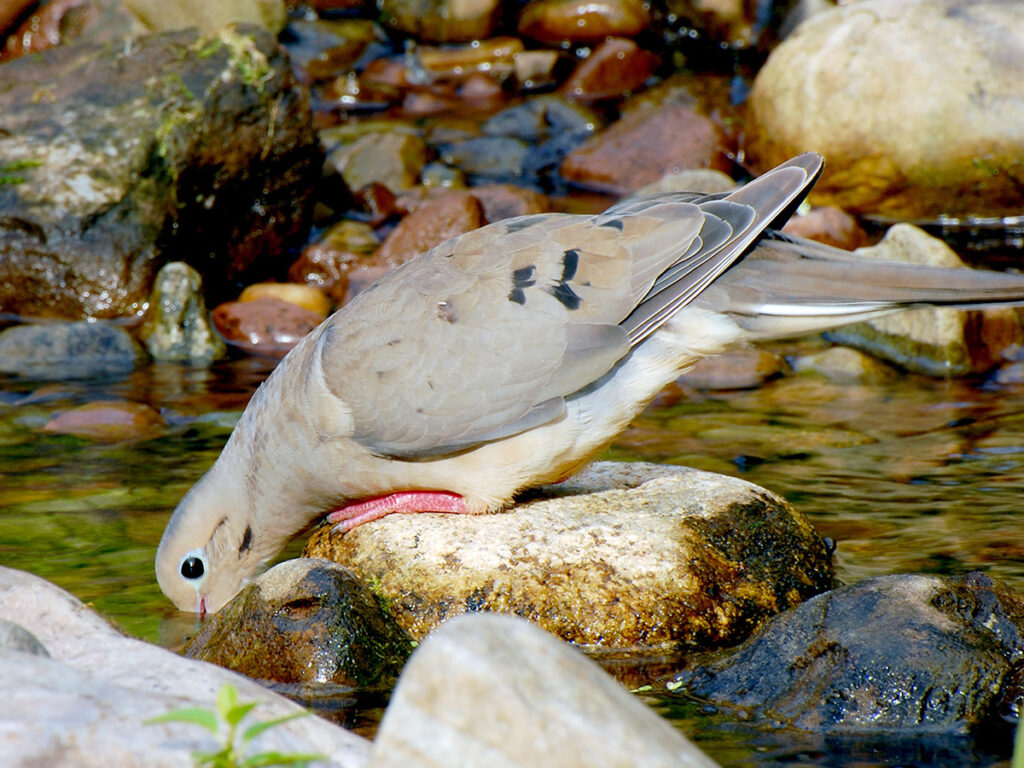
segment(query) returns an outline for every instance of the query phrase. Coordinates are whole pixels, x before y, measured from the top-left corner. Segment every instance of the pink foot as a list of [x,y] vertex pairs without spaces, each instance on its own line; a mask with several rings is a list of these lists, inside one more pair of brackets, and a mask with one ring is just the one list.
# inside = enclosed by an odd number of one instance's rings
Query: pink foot
[[346,505],[340,509],[328,514],[326,518],[329,523],[336,524],[334,530],[345,533],[362,524],[396,512],[401,513],[432,512],[466,514],[469,510],[463,498],[458,494],[436,491],[411,491],[396,493]]

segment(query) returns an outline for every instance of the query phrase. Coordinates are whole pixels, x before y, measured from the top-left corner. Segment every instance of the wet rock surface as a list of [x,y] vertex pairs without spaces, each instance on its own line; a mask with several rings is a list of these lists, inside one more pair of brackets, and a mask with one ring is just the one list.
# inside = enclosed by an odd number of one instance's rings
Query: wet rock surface
[[189,641],[184,650],[186,657],[208,661],[256,679],[288,683],[307,682],[328,683],[355,688],[392,684],[412,648],[410,641],[382,608],[366,584],[359,581],[352,572],[330,561],[305,558],[283,562],[259,577],[213,617]]
[[810,199],[858,213],[909,219],[954,215],[1013,215],[1021,213],[1021,153],[1024,146],[1024,87],[1021,80],[1024,27],[1018,8],[1012,3],[938,0],[892,3],[885,0],[870,0],[836,8],[810,18],[773,52],[757,76],[750,97],[750,137],[747,148],[757,167],[763,170],[802,150],[814,149],[829,158],[824,174]]
[[370,762],[374,768],[399,767],[429,768],[449,765],[584,768],[631,766],[713,768],[716,763],[603,672],[595,663],[527,622],[506,616],[477,615],[458,617],[439,628],[414,653],[400,679],[375,740]]
[[292,76],[269,33],[253,28],[202,38],[189,31],[137,38],[128,46],[69,45],[6,63],[0,95],[0,154],[4,159],[4,183],[0,184],[0,304],[6,312],[27,315],[113,317],[140,313],[157,270],[172,251],[197,262],[211,291],[223,290],[225,282],[272,268],[283,245],[304,233],[313,180],[319,171],[319,151],[311,130],[308,102],[293,88]]
[[125,329],[102,322],[92,323],[82,321],[73,323],[51,323],[36,325],[18,325],[0,331],[0,373],[15,374],[23,377],[50,380],[122,376],[132,370],[144,353],[139,345]]
[[469,516],[435,514],[391,515],[340,536],[325,527],[314,533],[306,547],[306,556],[327,557],[350,568],[390,605],[395,620],[413,639],[420,639],[444,620],[465,612],[501,612],[525,617],[568,641],[597,650],[661,653],[737,642],[767,617],[832,585],[830,552],[805,519],[778,497],[742,481],[678,467],[600,462],[560,485],[540,489],[540,500],[524,500],[507,513]]
[[814,731],[842,731],[959,732],[999,720],[1002,706],[1018,692],[1014,684],[1024,653],[1024,597],[981,574],[947,577],[914,574],[878,577],[817,596],[773,619],[741,646],[704,658],[696,658],[668,685],[721,706],[740,709],[785,726]]
[[202,278],[196,270],[183,262],[171,262],[164,265],[157,274],[143,326],[138,333],[151,358],[158,361],[198,364],[208,363],[224,355],[225,345],[212,326],[202,291]]

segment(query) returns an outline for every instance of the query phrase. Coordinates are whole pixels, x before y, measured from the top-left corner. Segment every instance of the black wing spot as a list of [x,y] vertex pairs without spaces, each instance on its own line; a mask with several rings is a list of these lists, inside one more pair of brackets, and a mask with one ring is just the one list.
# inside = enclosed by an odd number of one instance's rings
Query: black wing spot
[[241,555],[248,551],[251,545],[253,533],[251,527],[247,525],[243,535],[241,544],[239,548],[239,554]]
[[530,265],[513,271],[513,286],[516,288],[523,288],[533,286],[536,282],[535,276],[536,269],[536,265]]
[[563,259],[563,273],[561,279],[563,283],[573,279],[577,272],[579,263],[579,252],[575,249],[569,249],[564,252]]
[[577,310],[581,303],[580,297],[574,293],[570,286],[563,282],[561,282],[552,288],[545,289],[569,310]]
[[624,226],[623,220],[615,218],[601,223],[600,226],[604,226],[613,228],[622,231]]
[[508,300],[519,304],[524,305],[526,298],[525,293],[522,288],[513,288],[508,295]]

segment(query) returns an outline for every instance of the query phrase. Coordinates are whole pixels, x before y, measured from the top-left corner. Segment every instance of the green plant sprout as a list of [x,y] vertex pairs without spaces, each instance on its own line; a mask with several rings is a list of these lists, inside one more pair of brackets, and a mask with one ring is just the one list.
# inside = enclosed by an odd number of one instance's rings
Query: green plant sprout
[[193,752],[192,757],[196,767],[207,766],[214,768],[264,768],[272,766],[306,766],[309,762],[326,759],[322,754],[289,754],[270,751],[244,756],[251,741],[264,731],[310,713],[301,712],[252,724],[239,733],[238,730],[243,719],[257,706],[257,702],[239,703],[237,690],[230,684],[224,684],[217,693],[216,712],[201,708],[181,708],[144,721],[146,725],[173,722],[188,723],[201,726],[215,735],[223,738],[223,747],[217,752]]

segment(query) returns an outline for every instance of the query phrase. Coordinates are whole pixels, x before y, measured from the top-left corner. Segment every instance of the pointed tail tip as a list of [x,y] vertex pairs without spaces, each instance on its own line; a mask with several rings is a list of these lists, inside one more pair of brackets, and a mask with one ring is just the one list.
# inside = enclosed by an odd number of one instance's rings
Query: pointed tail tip
[[816,180],[822,171],[825,163],[824,157],[819,153],[812,151],[808,151],[795,156],[775,167],[772,171],[784,168],[795,167],[800,168],[806,172],[810,178]]

